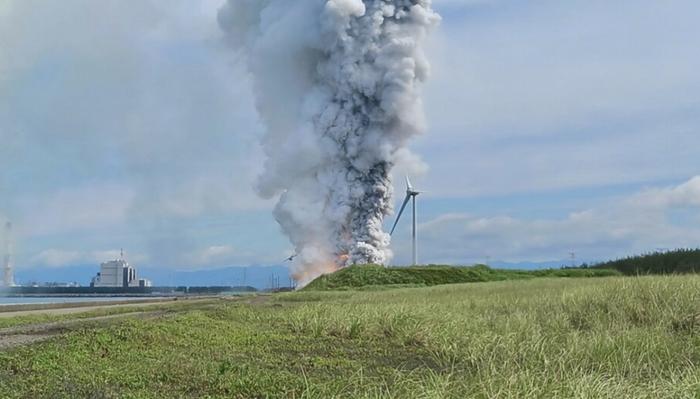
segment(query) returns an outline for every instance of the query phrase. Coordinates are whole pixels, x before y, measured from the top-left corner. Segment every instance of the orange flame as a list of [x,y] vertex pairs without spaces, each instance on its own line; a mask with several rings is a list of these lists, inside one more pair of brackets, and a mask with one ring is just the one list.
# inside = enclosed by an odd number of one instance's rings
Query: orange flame
[[298,284],[300,289],[318,276],[332,273],[346,266],[346,264],[349,258],[349,254],[344,253],[338,255],[335,260],[330,260],[326,262],[320,262],[316,263],[311,267],[306,267],[292,273],[292,277]]

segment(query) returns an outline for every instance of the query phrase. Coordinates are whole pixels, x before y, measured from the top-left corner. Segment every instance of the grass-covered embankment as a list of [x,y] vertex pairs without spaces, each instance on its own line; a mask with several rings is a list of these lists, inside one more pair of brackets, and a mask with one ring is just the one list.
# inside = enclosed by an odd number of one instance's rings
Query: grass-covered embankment
[[700,276],[676,277],[621,277],[594,279],[538,279],[376,291],[300,292],[280,295],[252,303],[223,301],[158,319],[125,321],[109,328],[86,328],[40,344],[0,353],[0,398],[191,398],[471,398],[551,397],[572,398],[693,398],[700,394]]
[[620,275],[618,271],[603,269],[569,269],[521,270],[493,269],[484,265],[465,267],[434,265],[410,267],[394,267],[388,268],[375,265],[358,265],[341,269],[336,272],[319,277],[306,286],[304,290],[322,290],[355,289],[376,286],[428,286],[448,284],[497,281],[536,278],[537,277],[606,277]]

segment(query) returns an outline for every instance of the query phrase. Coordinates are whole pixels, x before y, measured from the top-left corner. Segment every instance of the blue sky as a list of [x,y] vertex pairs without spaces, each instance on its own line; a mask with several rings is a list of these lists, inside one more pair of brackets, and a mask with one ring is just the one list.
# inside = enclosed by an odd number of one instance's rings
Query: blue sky
[[[433,75],[423,90],[429,130],[410,147],[423,160],[396,166],[397,183],[408,172],[426,193],[419,199],[421,262],[471,263],[489,258],[512,262],[564,259],[574,250],[580,259],[603,259],[662,248],[697,245],[700,240],[700,170],[696,152],[700,145],[700,55],[697,51],[699,2],[689,0],[665,1],[435,0],[444,21],[427,45]],[[225,45],[215,19],[221,0],[194,2],[183,0],[65,0],[61,2],[0,0],[0,219],[11,219],[17,227],[17,263],[20,268],[52,267],[99,262],[115,256],[123,246],[133,262],[144,266],[183,269],[278,263],[292,251],[271,215],[272,202],[260,200],[251,188],[262,158],[257,144],[262,128],[255,113],[249,80],[240,59]],[[401,223],[393,243],[396,264],[409,262],[408,223]]]

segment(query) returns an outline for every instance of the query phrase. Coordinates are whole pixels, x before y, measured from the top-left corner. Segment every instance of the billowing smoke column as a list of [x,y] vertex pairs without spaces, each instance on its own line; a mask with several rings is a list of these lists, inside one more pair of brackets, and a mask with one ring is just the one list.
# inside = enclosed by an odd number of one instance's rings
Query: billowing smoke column
[[389,237],[382,229],[383,218],[392,211],[392,192],[389,174],[398,154],[405,150],[408,140],[423,130],[422,108],[418,84],[426,78],[428,66],[421,49],[425,36],[440,18],[431,8],[431,0],[229,0],[219,12],[219,22],[230,40],[244,55],[253,78],[257,108],[267,129],[262,144],[267,160],[257,188],[263,197],[281,196],[274,212],[276,218],[294,245],[298,254],[293,267],[293,275],[302,285],[319,275],[349,264],[375,263],[382,264],[390,260]]

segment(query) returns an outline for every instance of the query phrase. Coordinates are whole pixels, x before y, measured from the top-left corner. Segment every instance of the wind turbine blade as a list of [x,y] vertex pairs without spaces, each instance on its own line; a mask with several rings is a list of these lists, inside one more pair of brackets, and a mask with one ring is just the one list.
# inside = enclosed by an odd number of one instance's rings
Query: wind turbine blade
[[407,188],[408,191],[413,191],[413,188],[410,181],[408,176],[406,176],[406,180]]
[[410,195],[408,194],[407,194],[398,214],[394,224],[391,230],[390,235],[392,235],[399,221],[402,214],[410,199]]

